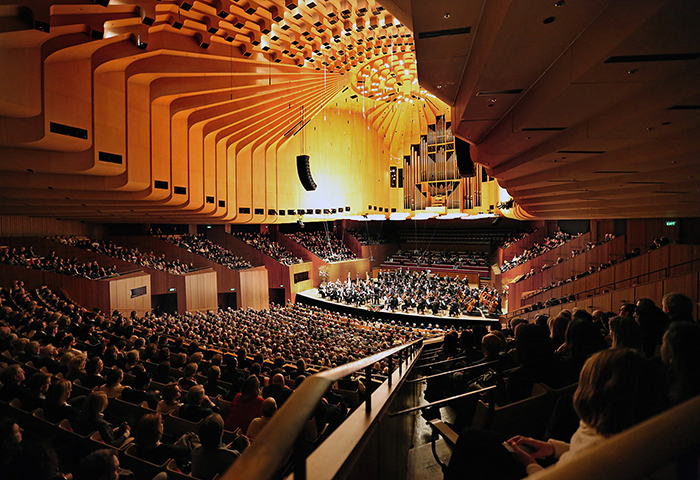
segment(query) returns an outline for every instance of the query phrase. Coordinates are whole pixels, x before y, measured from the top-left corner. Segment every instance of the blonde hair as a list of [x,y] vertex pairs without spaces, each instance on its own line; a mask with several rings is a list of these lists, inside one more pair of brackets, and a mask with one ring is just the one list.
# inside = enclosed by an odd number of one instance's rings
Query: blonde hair
[[660,379],[655,375],[650,362],[638,351],[627,348],[615,348],[601,351],[594,354],[586,361],[580,375],[579,385],[573,397],[574,407],[581,420],[602,435],[611,435],[625,430],[662,410],[665,405],[665,397]]

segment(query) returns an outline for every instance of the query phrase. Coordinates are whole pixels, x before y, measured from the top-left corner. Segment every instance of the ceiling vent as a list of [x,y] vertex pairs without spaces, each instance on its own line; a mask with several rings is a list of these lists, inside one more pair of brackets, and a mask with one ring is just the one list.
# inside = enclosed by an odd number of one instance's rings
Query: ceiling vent
[[700,110],[700,105],[675,105],[673,106],[668,108],[668,110]]
[[681,61],[688,60],[695,60],[700,58],[700,53],[677,53],[675,54],[659,54],[637,55],[626,55],[609,57],[604,63],[628,63],[651,62]]
[[562,131],[566,129],[566,127],[530,127],[528,128],[522,128],[521,131],[524,132],[538,132],[557,131]]
[[607,152],[605,151],[593,151],[573,150],[561,150],[556,153],[571,154],[603,154]]
[[523,89],[512,89],[510,90],[487,91],[481,91],[476,93],[476,97],[483,96],[505,95],[509,95],[513,94],[514,95],[519,94],[523,92]]
[[426,39],[447,36],[451,36],[465,34],[469,34],[471,31],[471,27],[461,27],[463,28],[458,28],[441,30],[425,32],[420,32],[418,35],[418,39]]

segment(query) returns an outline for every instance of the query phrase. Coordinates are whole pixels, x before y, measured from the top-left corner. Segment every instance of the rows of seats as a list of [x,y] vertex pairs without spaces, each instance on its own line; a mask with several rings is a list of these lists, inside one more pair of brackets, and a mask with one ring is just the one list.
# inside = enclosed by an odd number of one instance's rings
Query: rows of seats
[[543,242],[534,244],[532,247],[524,251],[520,255],[516,256],[509,260],[504,260],[503,264],[500,267],[501,271],[505,272],[514,268],[542,255],[547,252],[569,242],[582,235],[581,233],[574,235],[566,233],[567,232],[558,231],[551,237],[545,238]]
[[287,236],[292,240],[307,249],[327,262],[338,262],[342,261],[353,260],[357,258],[354,252],[347,247],[342,240],[336,237],[333,233],[325,232],[298,232]]
[[494,228],[492,229],[485,229],[457,230],[453,231],[432,229],[420,231],[405,229],[398,229],[399,236],[401,244],[453,244],[476,245],[491,245],[494,243],[503,241],[509,235],[509,231]]
[[128,248],[114,244],[110,241],[99,241],[85,237],[69,236],[57,236],[52,239],[58,242],[90,251],[135,264],[164,271],[173,274],[183,274],[195,269],[194,265],[184,263],[176,258],[166,258],[166,254],[157,255],[152,252],[142,252],[135,248]]
[[165,235],[160,237],[190,252],[204,257],[219,264],[234,270],[240,270],[252,268],[252,264],[241,257],[207,239],[201,234],[186,234],[182,235]]
[[291,265],[304,262],[301,258],[297,257],[291,252],[277,242],[272,240],[269,234],[265,234],[257,232],[253,233],[249,232],[240,232],[234,234],[239,238],[248,244],[282,264],[285,265]]
[[[185,406],[178,405],[163,414],[163,438],[171,442],[190,432],[198,433],[205,420],[189,421],[190,390],[195,393],[202,385],[212,409],[229,423],[231,406],[251,381],[263,386],[263,396],[274,397],[277,388],[288,396],[305,377],[325,368],[376,352],[395,343],[402,343],[421,334],[417,330],[376,323],[301,306],[275,307],[269,311],[224,312],[208,316],[172,316],[140,318],[133,314],[125,319],[116,311],[109,320],[97,312],[87,311],[58,296],[45,287],[29,291],[18,281],[0,295],[1,345],[4,381],[0,393],[3,415],[10,417],[35,438],[44,438],[59,456],[65,471],[72,471],[86,454],[100,448],[113,448],[122,464],[137,472],[137,478],[150,478],[159,471],[167,471],[170,478],[178,478],[172,460],[160,465],[150,465],[139,457],[138,445],[129,439],[118,445],[109,445],[93,431],[76,433],[74,429],[88,403],[102,390],[109,400],[103,417],[115,427],[126,420],[133,430],[140,425],[140,420],[156,414],[169,391],[177,385],[188,398]],[[312,448],[333,430],[351,409],[357,407],[368,388],[371,392],[388,372],[386,364],[377,364],[375,378],[350,378],[327,395],[326,411],[315,415],[308,448]],[[46,401],[67,382],[71,393],[65,409],[74,411],[66,418],[55,419],[56,408],[36,407],[24,384],[33,385],[35,377],[48,379]],[[241,341],[214,342],[215,337],[205,335],[212,330],[196,328],[206,320],[206,327],[230,329]],[[303,328],[308,334],[304,337],[287,334],[291,328]],[[223,433],[224,442],[243,437],[232,431]],[[104,385],[90,388],[91,382],[104,373]],[[268,328],[281,330],[272,345]],[[13,384],[18,368],[25,377]],[[95,373],[95,359],[105,371]],[[283,337],[295,341],[286,345],[280,344]],[[349,342],[348,351],[340,349]],[[289,355],[287,364],[282,354]]]
[[381,231],[372,230],[357,228],[353,229],[346,229],[346,232],[356,238],[361,245],[376,245],[389,243],[387,239]]
[[89,279],[97,279],[113,277],[119,275],[115,266],[104,267],[99,265],[97,261],[87,263],[81,261],[77,258],[65,258],[58,255],[53,251],[47,255],[43,256],[35,254],[31,247],[27,248],[23,247],[19,250],[5,246],[0,247],[0,263],[9,265],[13,265],[47,271]]
[[[696,302],[682,294],[670,294],[657,307],[653,299],[645,299],[636,305],[628,304],[619,314],[598,312],[593,315],[584,309],[561,310],[550,316],[540,315],[534,323],[520,318],[512,320],[503,330],[489,331],[476,327],[470,331],[450,332],[439,351],[419,365],[417,380],[426,382],[424,397],[429,403],[423,410],[423,416],[434,430],[433,443],[441,435],[449,447],[457,452],[452,459],[440,455],[433,444],[433,453],[445,472],[445,478],[463,478],[483,468],[495,472],[491,448],[500,447],[500,442],[520,435],[546,441],[550,439],[572,442],[572,437],[580,432],[583,418],[591,418],[588,410],[574,410],[574,395],[579,382],[592,382],[580,372],[587,367],[590,374],[615,378],[616,372],[590,367],[592,360],[626,358],[610,368],[629,368],[631,358],[644,372],[644,380],[636,380],[647,395],[638,407],[627,403],[613,408],[624,408],[627,425],[623,429],[700,394],[700,375],[697,346],[700,342],[700,327],[692,315]],[[471,464],[462,463],[465,449],[475,445],[491,463],[482,464],[469,455]],[[619,381],[611,380],[595,385],[596,389],[615,388]],[[592,391],[580,392],[583,402]],[[596,399],[609,403],[613,397],[602,397]],[[475,345],[481,343],[482,352],[475,352]],[[697,456],[689,462],[697,468]],[[589,408],[605,408],[597,403]]]

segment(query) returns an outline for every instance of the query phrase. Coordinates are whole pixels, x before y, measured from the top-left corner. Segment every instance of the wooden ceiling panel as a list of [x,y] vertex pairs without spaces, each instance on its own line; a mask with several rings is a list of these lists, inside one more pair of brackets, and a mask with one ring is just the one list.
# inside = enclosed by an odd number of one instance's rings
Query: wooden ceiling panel
[[[700,38],[695,31],[700,19],[700,3],[665,0],[576,2],[518,1],[485,4],[478,24],[473,30],[473,47],[463,70],[461,64],[447,65],[433,61],[436,56],[417,45],[418,73],[424,87],[435,94],[438,79],[461,74],[453,115],[458,121],[457,136],[473,144],[472,157],[507,188],[518,204],[516,211],[524,218],[603,218],[698,215],[692,202],[698,191],[681,187],[700,165],[700,153],[694,140],[700,120]],[[664,188],[650,189],[653,184]]]

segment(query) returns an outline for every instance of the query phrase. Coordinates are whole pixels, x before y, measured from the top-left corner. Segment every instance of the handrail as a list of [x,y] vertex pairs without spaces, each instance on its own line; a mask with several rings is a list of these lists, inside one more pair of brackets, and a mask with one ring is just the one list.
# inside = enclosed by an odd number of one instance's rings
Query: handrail
[[[533,480],[629,480],[639,478],[671,462],[685,453],[700,447],[700,395],[677,406],[602,442],[594,447],[579,454],[562,464],[556,464],[527,478]],[[697,456],[692,467],[697,474]]]
[[[389,362],[389,371],[388,384],[392,385],[392,378],[395,373],[402,374],[404,360],[415,359],[422,349],[423,339],[419,340],[393,348],[330,370],[320,372],[309,377],[299,386],[270,421],[268,425],[242,455],[223,476],[221,480],[266,480],[272,478],[292,450],[302,430],[312,415],[318,403],[333,383],[361,370],[365,370],[365,375],[371,378],[371,369],[374,364],[387,358]],[[295,464],[295,480],[303,480],[306,476],[306,463],[303,459]],[[366,416],[372,412],[372,395],[368,390],[365,402]],[[392,372],[392,361],[395,354],[399,355],[398,372]]]
[[444,360],[436,362],[426,364],[416,365],[416,369],[420,368],[429,367],[445,363],[448,363],[454,361],[462,360],[468,357],[465,354],[464,356],[451,358]]
[[[615,290],[614,285],[636,279],[682,266],[700,261],[700,259],[695,259],[689,260],[678,264],[672,265],[655,270],[636,275],[621,280],[617,280],[611,283],[601,285],[585,290],[570,294],[569,297],[573,295],[578,300],[580,295],[583,295],[589,292],[613,286],[612,290]],[[505,315],[507,319],[525,312],[524,311],[531,306],[522,307],[512,311]],[[608,268],[613,268],[617,265],[620,265],[622,262]],[[664,278],[668,278],[669,274],[667,272]],[[637,257],[632,257],[624,261],[630,260]],[[545,293],[547,290],[539,293]]]
[[477,394],[481,394],[492,390],[497,388],[497,385],[492,385],[494,386],[485,387],[481,389],[464,393],[436,401],[426,404],[413,407],[403,410],[397,412],[389,413],[389,416],[396,416],[404,414],[409,413],[431,407],[441,406],[452,401]]
[[499,362],[499,360],[494,360],[494,361],[483,363],[476,365],[472,365],[465,367],[460,368],[427,376],[425,376],[413,379],[407,381],[407,383],[415,383],[434,378],[458,372],[463,371],[474,369],[485,366],[491,365]]

